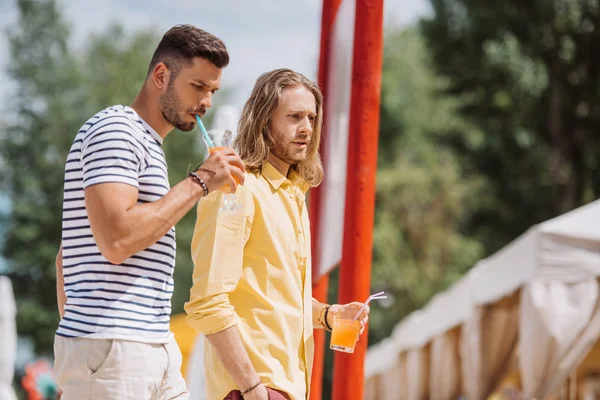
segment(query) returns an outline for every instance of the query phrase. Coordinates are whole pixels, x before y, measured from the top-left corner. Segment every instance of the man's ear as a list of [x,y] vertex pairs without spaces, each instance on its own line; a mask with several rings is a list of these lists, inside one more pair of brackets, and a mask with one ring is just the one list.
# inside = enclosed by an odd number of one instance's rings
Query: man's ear
[[164,62],[159,62],[153,69],[151,73],[151,80],[157,89],[162,89],[168,85],[171,73],[169,69]]

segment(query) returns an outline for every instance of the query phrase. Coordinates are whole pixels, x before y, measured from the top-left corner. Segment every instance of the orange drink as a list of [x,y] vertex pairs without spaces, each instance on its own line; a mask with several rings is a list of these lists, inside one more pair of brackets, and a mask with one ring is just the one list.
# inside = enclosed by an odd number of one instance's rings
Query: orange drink
[[[215,146],[213,147],[208,147],[209,154],[211,154],[216,151],[220,151],[224,150],[228,148],[227,146]],[[225,185],[227,186],[223,188],[224,193],[225,192],[231,192],[231,188],[229,188],[229,185]],[[233,177],[237,184],[239,184],[239,181],[236,176],[233,176]]]
[[361,324],[359,320],[353,320],[356,310],[341,310],[338,315],[335,316],[332,328],[332,333],[330,343],[330,349],[348,353],[353,353],[354,351],[355,345],[359,337],[359,333],[361,328]]
[[[206,131],[198,115],[195,115],[203,135],[203,139],[210,153],[232,147],[233,141],[233,135],[230,130],[222,129],[213,129],[209,131]],[[225,193],[221,207],[218,211],[234,211],[242,209],[242,206],[237,203],[237,198],[230,185],[226,184],[220,190]]]
[[208,150],[211,154],[216,151],[219,151],[227,149],[227,147],[223,146],[216,146],[214,147],[209,147]]

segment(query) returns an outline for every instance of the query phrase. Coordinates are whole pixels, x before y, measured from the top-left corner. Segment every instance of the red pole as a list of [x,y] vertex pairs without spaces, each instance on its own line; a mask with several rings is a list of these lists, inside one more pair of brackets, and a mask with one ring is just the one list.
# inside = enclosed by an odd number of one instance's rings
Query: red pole
[[[323,384],[324,360],[325,356],[325,331],[321,329],[314,329],[314,340],[315,344],[314,359],[310,391],[310,400],[322,400]],[[319,301],[326,302],[327,298],[329,279],[328,275],[323,275],[313,286],[313,297]]]
[[[324,108],[327,103],[327,91],[329,79],[330,42],[336,14],[342,0],[323,0],[320,46],[320,55],[318,77],[319,84],[325,99]],[[319,242],[320,216],[322,193],[322,188],[318,187],[311,190],[309,200],[309,214],[311,218],[311,235],[312,239],[311,248],[313,262],[312,269],[313,276],[317,276],[320,267],[319,252]],[[322,387],[325,351],[325,331],[314,329],[314,336],[315,348],[310,393],[310,400],[322,400]],[[313,282],[313,297],[322,302],[327,302],[328,284],[329,280],[327,274]],[[327,138],[325,135],[321,143],[321,154],[327,154],[323,151],[327,145]]]
[[[372,236],[374,220],[375,193],[379,124],[381,79],[383,46],[383,0],[356,0],[352,82],[349,121],[348,165],[343,248],[339,287],[339,303],[344,304],[353,301],[363,301],[368,297],[370,288],[372,253]],[[367,346],[367,334],[356,345],[354,354],[335,353],[332,400],[362,400],[364,395],[364,362]]]

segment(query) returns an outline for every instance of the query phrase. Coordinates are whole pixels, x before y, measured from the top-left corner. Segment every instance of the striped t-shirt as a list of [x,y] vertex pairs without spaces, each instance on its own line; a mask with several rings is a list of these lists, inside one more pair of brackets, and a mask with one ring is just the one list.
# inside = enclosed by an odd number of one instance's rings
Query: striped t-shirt
[[101,111],[85,123],[75,138],[66,162],[64,188],[62,236],[64,285],[67,298],[64,315],[56,334],[65,337],[80,337],[104,339],[120,339],[151,343],[164,343],[172,337],[169,326],[175,257],[175,229],[173,228],[155,244],[131,257],[118,265],[111,264],[100,252],[93,238],[84,199],[84,189],[92,185],[110,182],[118,182],[138,188],[138,204],[156,201],[166,194],[170,189],[164,152],[161,147],[162,139],[132,108],[118,105]]

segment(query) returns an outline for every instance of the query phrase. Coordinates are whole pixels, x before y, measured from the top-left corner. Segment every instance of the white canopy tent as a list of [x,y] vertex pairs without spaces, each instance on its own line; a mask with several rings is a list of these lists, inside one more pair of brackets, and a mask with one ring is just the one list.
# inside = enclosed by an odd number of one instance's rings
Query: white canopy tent
[[423,309],[413,313],[398,325],[388,340],[371,348],[368,353],[366,366],[367,390],[385,394],[386,390],[380,387],[388,370],[399,366],[397,381],[408,378],[415,382],[428,381],[418,387],[409,383],[401,391],[401,398],[416,398],[448,399],[455,398],[459,389],[470,399],[483,399],[493,391],[508,368],[515,352],[518,356],[524,394],[528,398],[543,398],[558,389],[591,348],[600,332],[600,300],[598,282],[600,268],[600,200],[535,226],[497,253],[481,261],[463,278],[445,292],[438,295]]
[[15,319],[16,313],[16,306],[11,282],[8,277],[0,275],[0,399],[5,400],[16,400],[16,396],[12,388],[12,383],[14,375],[14,370],[16,354],[17,336]]

